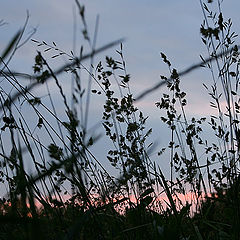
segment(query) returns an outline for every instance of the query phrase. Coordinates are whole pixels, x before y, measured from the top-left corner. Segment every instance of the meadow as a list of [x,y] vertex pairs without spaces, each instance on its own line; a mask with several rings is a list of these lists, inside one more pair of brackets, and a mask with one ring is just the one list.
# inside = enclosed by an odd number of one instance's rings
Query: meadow
[[[237,34],[233,32],[231,19],[224,19],[220,1],[199,1],[204,16],[200,29],[202,42],[206,48],[206,55],[200,55],[200,62],[181,71],[174,68],[174,63],[162,52],[160,56],[169,72],[169,76],[161,76],[159,83],[142,91],[137,97],[132,92],[134,85],[126,67],[127,61],[124,57],[124,39],[110,42],[96,49],[98,18],[93,36],[90,36],[85,14],[85,7],[76,0],[76,5],[83,28],[82,37],[89,46],[88,51],[79,46],[79,53],[59,49],[57,40],[50,43],[34,38],[34,32],[24,35],[29,21],[28,15],[25,24],[8,42],[5,49],[1,49],[0,66],[0,110],[1,114],[0,127],[0,175],[1,187],[0,210],[0,239],[19,240],[61,239],[65,240],[102,239],[128,240],[145,239],[211,240],[240,239],[240,196],[239,161],[240,141],[239,116],[240,112],[239,85],[239,50]],[[203,91],[207,91],[211,99],[209,104],[217,114],[197,117],[188,116],[185,110],[191,100],[181,86],[181,78],[192,71],[200,68],[210,73],[211,85],[203,84]],[[148,118],[135,104],[147,95],[151,95],[155,91],[159,91],[159,100],[154,104],[159,111],[160,119],[169,132],[170,139],[156,148],[151,140],[152,129],[147,127]],[[30,43],[35,44],[37,52],[32,65],[32,73],[14,72],[9,65],[21,47]],[[90,109],[94,100],[97,109],[99,101],[103,98],[101,125],[96,127],[104,130],[104,136],[97,134],[96,129],[89,128],[89,123],[94,116],[94,110]],[[159,159],[168,159],[170,173],[166,174],[150,155],[157,149]],[[94,154],[94,147],[100,141],[106,143],[102,148],[109,148],[104,156],[100,157]],[[108,56],[94,65],[94,59],[98,54],[113,48],[114,57]],[[69,89],[63,88],[63,81],[69,81]],[[58,60],[65,58],[65,63],[60,66]],[[106,159],[113,172],[105,166]],[[2,19],[0,26],[5,25]]]

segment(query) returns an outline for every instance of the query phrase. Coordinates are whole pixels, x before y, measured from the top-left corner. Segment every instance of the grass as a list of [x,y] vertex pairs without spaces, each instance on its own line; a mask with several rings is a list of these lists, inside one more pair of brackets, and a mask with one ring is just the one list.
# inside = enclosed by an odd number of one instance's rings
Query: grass
[[[6,191],[0,201],[0,239],[153,239],[240,239],[239,223],[240,219],[239,180],[239,92],[239,57],[238,46],[234,43],[237,36],[231,29],[232,21],[223,19],[220,1],[200,2],[204,19],[200,29],[202,40],[207,49],[208,57],[201,57],[201,63],[193,66],[182,72],[177,71],[164,53],[160,55],[169,70],[169,77],[161,76],[161,83],[146,90],[135,99],[131,90],[131,78],[126,69],[122,40],[110,42],[99,49],[95,49],[98,27],[97,17],[94,36],[91,38],[85,18],[85,8],[76,0],[80,19],[84,26],[83,37],[89,46],[89,53],[84,55],[82,46],[79,54],[61,50],[55,42],[49,43],[33,39],[33,33],[23,40],[29,17],[21,31],[17,32],[1,55],[0,62],[2,83],[0,93],[1,128],[0,137],[1,157],[0,180]],[[167,87],[155,105],[159,110],[162,122],[169,128],[171,138],[158,153],[159,158],[169,157],[170,179],[166,178],[161,168],[150,158],[151,144],[148,139],[153,129],[146,129],[147,117],[135,106],[135,102],[163,85]],[[217,114],[198,118],[188,117],[185,108],[188,102],[187,95],[181,88],[181,76],[199,67],[209,70],[212,78],[212,85],[203,84],[211,99],[210,105]],[[111,142],[111,147],[106,153],[107,160],[117,173],[114,177],[102,164],[103,159],[95,156],[92,150],[100,136],[92,133],[88,126],[91,101],[105,98],[104,102],[101,123],[107,140]],[[15,73],[9,68],[9,64],[18,49],[30,40],[37,45],[37,54],[34,61],[32,74]],[[108,56],[94,67],[93,63],[95,55],[107,49],[118,46],[116,59]],[[66,88],[59,75],[64,73],[71,81],[71,90],[66,93]],[[57,62],[62,55],[69,62],[55,71],[52,62]],[[46,88],[44,96],[37,96],[32,90]],[[31,80],[28,86],[22,85],[20,79]],[[215,137],[214,141],[208,138],[211,129]],[[86,60],[90,61],[90,67],[86,68]],[[52,84],[58,92],[52,92]]]

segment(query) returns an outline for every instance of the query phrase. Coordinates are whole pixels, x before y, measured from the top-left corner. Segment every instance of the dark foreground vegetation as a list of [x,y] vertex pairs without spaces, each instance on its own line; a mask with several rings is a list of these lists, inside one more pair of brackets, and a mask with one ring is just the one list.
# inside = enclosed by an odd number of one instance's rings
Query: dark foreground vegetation
[[[76,51],[66,52],[59,48],[57,42],[47,43],[41,40],[35,40],[31,34],[25,37],[28,19],[22,30],[17,33],[2,52],[0,60],[0,73],[1,77],[0,96],[1,125],[0,138],[0,175],[2,196],[0,200],[0,239],[18,240],[33,239],[62,239],[67,240],[82,239],[177,239],[181,240],[230,239],[240,239],[240,195],[239,160],[240,142],[239,115],[240,111],[239,98],[239,51],[235,42],[237,35],[233,32],[231,19],[225,19],[221,9],[221,1],[200,1],[204,19],[200,29],[202,40],[207,49],[208,57],[201,57],[201,63],[181,72],[176,71],[164,53],[160,55],[169,70],[169,77],[161,76],[161,83],[134,98],[130,85],[131,80],[124,60],[122,40],[112,42],[98,49],[95,48],[98,20],[94,37],[89,36],[84,7],[76,0],[76,4],[83,27],[83,37],[90,47],[89,54],[81,47]],[[163,123],[169,128],[170,138],[158,153],[158,158],[169,158],[170,179],[166,175],[150,156],[152,144],[149,139],[152,130],[146,128],[147,117],[135,106],[135,102],[145,95],[160,88],[159,100],[156,104]],[[198,118],[188,117],[185,111],[188,101],[186,93],[181,88],[180,77],[198,67],[209,70],[213,84],[203,84],[211,99],[210,104],[217,114]],[[89,126],[92,99],[96,101],[104,100],[101,126],[105,132],[105,142],[112,142],[111,149],[107,150],[106,155],[99,157],[94,154],[94,146],[100,138]],[[9,66],[17,50],[31,39],[32,44],[36,44],[37,51],[32,74],[14,72]],[[111,47],[118,48],[116,58],[108,57],[94,67],[93,60],[95,55]],[[69,62],[58,69],[53,65],[63,57]],[[115,171],[115,175],[103,166],[106,159]],[[66,94],[65,80],[71,83],[71,93]],[[46,94],[37,96],[36,89],[44,89]],[[50,90],[54,82],[54,92]],[[27,86],[23,85],[27,79]]]

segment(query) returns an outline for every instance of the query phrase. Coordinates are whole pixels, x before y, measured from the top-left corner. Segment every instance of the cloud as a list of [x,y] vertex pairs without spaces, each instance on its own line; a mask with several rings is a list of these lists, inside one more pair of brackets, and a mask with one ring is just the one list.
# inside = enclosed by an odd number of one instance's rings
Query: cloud
[[[160,80],[159,75],[168,75],[167,67],[160,58],[160,51],[164,52],[178,70],[182,70],[194,63],[199,61],[199,54],[205,53],[200,37],[199,28],[203,18],[200,7],[195,1],[189,0],[180,1],[132,0],[115,1],[109,0],[85,0],[81,2],[86,5],[86,17],[91,35],[93,34],[96,15],[100,15],[99,33],[97,40],[97,47],[124,36],[128,39],[124,44],[124,55],[127,65],[127,71],[131,76],[131,82],[134,96],[151,86]],[[49,43],[56,42],[63,51],[70,52],[73,47],[73,7],[77,11],[74,1],[56,0],[48,1],[12,0],[3,2],[1,6],[2,12],[1,18],[10,23],[1,28],[0,48],[3,49],[14,34],[24,24],[27,8],[31,16],[27,32],[33,27],[38,26],[38,30],[34,38]],[[202,86],[203,81],[209,82],[209,75],[202,71],[198,71],[195,73],[181,78],[183,88],[187,93],[188,104],[187,111],[188,115],[209,115],[213,113],[209,105],[209,98]],[[136,104],[147,115],[156,132],[155,139],[165,140],[166,130],[159,127],[160,115],[154,104],[167,89],[163,88]],[[30,41],[17,53],[11,64],[11,70],[32,73],[31,67],[37,50],[43,50]],[[92,111],[90,115],[91,127],[97,119],[99,123],[100,116],[96,118],[96,113],[100,115],[100,106],[103,100],[95,102],[95,97],[91,105]],[[240,6],[240,2],[228,3],[224,2],[227,9],[227,15],[233,13],[233,19],[239,19],[238,10]],[[71,91],[69,87],[70,76],[62,75],[60,81],[69,98]],[[78,35],[77,40],[78,52],[81,45],[87,46],[80,35],[83,25],[78,18],[77,27]],[[104,61],[105,54],[117,57],[115,51],[116,47],[105,52],[100,56],[96,57],[95,62]],[[51,60],[51,54],[45,55],[53,69],[67,60]],[[51,91],[54,96],[58,107],[61,108],[61,102],[57,97],[58,90],[52,86]],[[43,89],[37,89],[35,95],[44,95]],[[84,81],[89,79],[85,76]]]

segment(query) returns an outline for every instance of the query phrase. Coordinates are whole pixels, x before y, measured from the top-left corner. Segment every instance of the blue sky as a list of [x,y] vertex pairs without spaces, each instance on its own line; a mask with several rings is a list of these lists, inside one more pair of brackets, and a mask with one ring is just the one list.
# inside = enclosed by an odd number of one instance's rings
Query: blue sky
[[[131,77],[133,91],[136,95],[159,81],[159,75],[168,74],[167,69],[160,59],[160,52],[164,52],[172,62],[174,67],[181,70],[199,61],[199,54],[206,55],[206,51],[201,41],[199,29],[203,19],[199,1],[187,0],[130,0],[117,1],[113,0],[87,0],[79,2],[85,5],[87,23],[92,36],[96,17],[99,13],[100,19],[97,47],[114,40],[125,37],[124,48],[124,54],[127,64],[127,69]],[[4,49],[8,41],[23,24],[26,17],[26,10],[30,12],[30,18],[26,33],[37,26],[37,31],[33,38],[48,43],[56,42],[59,47],[67,52],[73,50],[73,14],[77,9],[74,1],[58,0],[20,0],[3,0],[1,5],[0,16],[8,24],[0,28],[0,50]],[[207,110],[208,102],[207,94],[202,87],[203,82],[208,82],[209,73],[198,70],[182,78],[183,85],[186,90],[191,101],[188,110],[189,114],[199,114]],[[144,98],[138,105],[145,114],[150,116],[148,125],[154,128],[153,140],[161,145],[167,133],[166,129],[163,129],[159,119],[159,113],[154,104],[158,99],[163,90],[161,88],[158,92]],[[12,70],[30,72],[37,49],[36,44],[29,42],[18,51],[10,66]],[[232,17],[235,32],[240,32],[239,26],[240,18],[239,12],[240,4],[239,0],[225,0],[222,5],[224,18]],[[90,127],[100,120],[95,120],[96,112],[100,114],[100,103],[90,105],[94,111],[90,113]],[[114,47],[96,58],[95,63],[106,55],[116,56]],[[83,43],[79,33],[83,28],[80,22],[77,22],[78,35],[77,39],[78,47]],[[66,91],[69,91],[69,84],[63,82]],[[97,151],[100,156],[103,147],[98,147]],[[39,89],[34,92],[39,95],[44,94]]]

